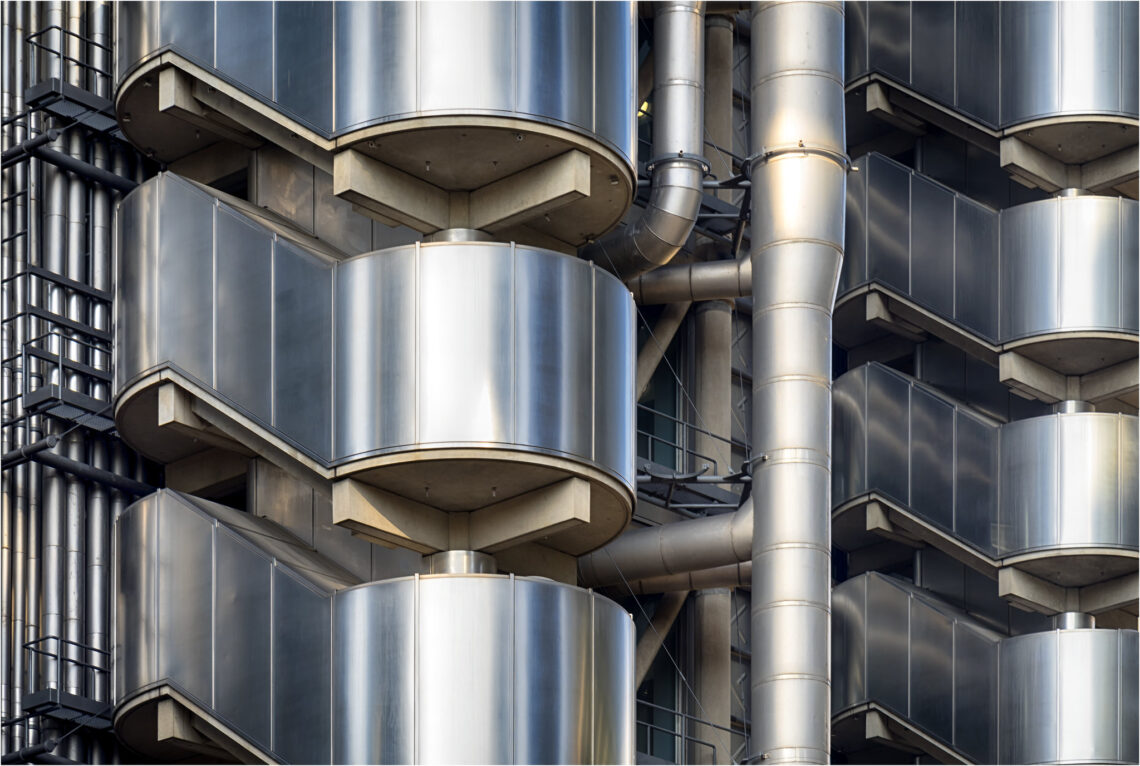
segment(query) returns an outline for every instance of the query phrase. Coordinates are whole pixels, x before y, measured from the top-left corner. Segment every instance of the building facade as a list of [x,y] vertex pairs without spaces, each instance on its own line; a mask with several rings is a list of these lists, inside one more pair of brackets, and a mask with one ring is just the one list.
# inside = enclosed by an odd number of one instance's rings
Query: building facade
[[1138,722],[1138,50],[1136,2],[596,2],[162,2],[3,3],[3,748],[6,762],[585,763],[989,763],[1136,762]]

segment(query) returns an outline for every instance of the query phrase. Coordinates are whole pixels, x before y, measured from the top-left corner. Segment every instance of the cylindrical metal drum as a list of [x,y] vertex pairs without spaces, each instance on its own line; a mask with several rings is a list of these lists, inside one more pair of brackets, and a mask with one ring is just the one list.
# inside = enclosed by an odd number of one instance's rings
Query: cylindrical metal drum
[[618,605],[590,591],[537,578],[475,574],[422,576],[373,583],[338,592],[333,604],[333,763],[632,763],[634,747],[633,652],[635,634],[631,617]]
[[247,427],[288,445],[320,471],[357,476],[380,488],[445,511],[472,511],[573,477],[590,482],[590,521],[560,534],[559,549],[574,556],[605,544],[627,524],[634,497],[634,306],[629,291],[616,277],[584,261],[539,248],[493,242],[436,242],[374,252],[341,262],[322,256],[312,241],[274,232],[241,210],[172,174],[160,174],[127,197],[120,208],[116,376],[117,418],[122,436],[151,458],[169,463],[176,436],[161,432],[142,408],[155,406],[147,387],[164,370],[176,373],[201,397],[233,409]]
[[322,153],[352,149],[450,193],[476,191],[573,150],[589,155],[589,192],[529,226],[572,246],[605,232],[619,221],[633,198],[636,160],[636,12],[632,2],[478,2],[233,3],[229,2],[124,3],[118,10],[117,110],[125,135],[168,163],[227,136],[186,120],[180,109],[163,109],[159,92],[175,79],[223,96],[281,126]]

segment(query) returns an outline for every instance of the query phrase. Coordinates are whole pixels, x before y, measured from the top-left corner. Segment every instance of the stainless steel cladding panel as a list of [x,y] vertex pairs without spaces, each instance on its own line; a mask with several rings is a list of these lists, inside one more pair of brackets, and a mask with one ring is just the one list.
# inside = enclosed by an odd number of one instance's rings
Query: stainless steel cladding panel
[[332,706],[313,702],[330,699],[330,675],[332,644],[330,640],[331,602],[325,595],[304,582],[304,578],[284,567],[273,568],[272,651],[272,697],[274,749],[296,763],[344,763],[331,754],[331,730]]
[[995,762],[997,749],[996,720],[998,645],[1000,637],[963,614],[907,582],[872,572],[846,581],[833,589],[833,676],[838,684],[832,708],[834,715],[869,701],[889,709],[978,762]]
[[871,282],[883,285],[992,342],[1003,343],[1060,332],[1137,333],[1137,254],[1138,204],[1131,199],[1097,196],[1060,197],[1011,207],[998,212],[950,190],[881,155],[871,154],[858,160],[866,178],[850,185],[848,195],[848,245],[855,255],[845,262],[840,295]]
[[416,677],[418,658],[416,651],[417,619],[414,579],[385,582],[382,587],[369,586],[346,590],[333,603],[334,638],[333,651],[334,695],[332,705],[335,728],[333,734],[333,763],[415,763]]
[[1136,49],[1122,52],[1122,44],[1127,38],[1123,28],[1122,9],[1130,3],[1073,2],[1028,2],[1002,5],[1001,31],[1002,125],[1006,126],[1038,118],[1067,114],[1127,114],[1128,103],[1122,99],[1121,84],[1128,79],[1127,70],[1136,68]]
[[[217,280],[216,295],[218,316],[226,318],[227,328],[217,336],[216,357],[217,361],[216,380],[219,389],[228,391],[256,417],[269,423],[272,417],[272,392],[263,382],[272,372],[273,355],[272,330],[272,242],[249,221],[228,210],[220,209],[216,213]],[[250,373],[262,369],[261,375]]]
[[[222,507],[241,528],[227,525],[178,494],[162,490],[130,506],[116,522],[117,638],[115,647],[116,697],[121,709],[133,710],[139,693],[161,684],[170,686],[236,730],[257,747],[291,762],[326,762],[329,757],[328,651],[330,643],[327,593],[315,581],[338,582],[337,570],[274,524]],[[292,572],[286,562],[304,562],[304,567]],[[303,586],[299,571],[315,579]]]
[[856,497],[864,493],[867,487],[866,392],[868,367],[862,366],[841,376],[833,383],[832,496],[834,505],[838,505],[846,499]]
[[273,695],[271,689],[273,653],[272,594],[274,569],[266,566],[263,557],[232,532],[219,527],[214,544],[217,593],[214,600],[215,617],[218,627],[214,639],[213,656],[218,670],[214,678],[214,706],[227,711],[234,725],[262,742],[271,742],[272,708]]
[[909,378],[876,363],[846,373],[835,382],[833,448],[835,460],[833,508],[869,492],[877,492],[910,508],[913,512],[995,558],[1038,550],[1082,546],[1133,549],[1137,547],[1137,419],[1132,416],[1103,413],[1056,414],[998,425]]
[[[634,307],[629,292],[616,278],[582,261],[543,250],[496,243],[440,243],[391,249],[337,262],[307,248],[311,241],[290,241],[187,181],[164,173],[123,201],[119,250],[120,287],[117,392],[163,364],[175,368],[263,426],[327,465],[379,454],[444,447],[495,447],[555,455],[602,469],[633,492],[633,411]],[[134,307],[157,306],[152,315],[135,314]],[[139,219],[144,213],[151,217],[145,229]]]
[[854,3],[848,12],[846,79],[851,83],[871,73],[879,73],[943,104],[966,113],[991,126],[1003,128],[1036,119],[1090,114],[1137,117],[1136,4],[1129,3],[1038,1],[1017,3],[932,2],[916,3],[890,2]]
[[604,141],[632,167],[636,151],[635,94],[636,31],[633,2],[479,2],[403,3],[357,2],[198,3],[194,2],[124,3],[119,14],[120,51],[117,73],[120,82],[136,67],[168,47],[325,135],[341,135],[367,126],[417,117],[449,115],[493,115],[560,125]]
[[156,510],[157,571],[150,573],[156,580],[156,601],[157,623],[156,639],[157,679],[177,679],[183,690],[203,704],[213,706],[214,664],[213,640],[215,633],[213,608],[214,566],[213,526],[211,520],[169,504],[159,503]]
[[1000,762],[1056,763],[1092,762],[1127,763],[1137,760],[1135,705],[1122,702],[1137,699],[1137,632],[1124,630],[1063,630],[1035,633],[1004,640],[1000,648]]
[[341,592],[334,597],[334,759],[338,762],[499,763],[632,763],[632,662],[633,628],[628,614],[611,602],[588,591],[544,580],[486,575],[435,575],[374,583]]
[[1004,542],[1010,552],[1042,548],[1095,546],[1136,549],[1135,525],[1129,525],[1123,520],[1138,513],[1134,501],[1130,508],[1123,503],[1133,499],[1122,488],[1137,484],[1137,464],[1125,458],[1130,453],[1134,454],[1138,420],[1130,416],[1094,413],[1073,413],[1027,419],[1002,426],[1001,470],[1002,484],[1002,527],[1010,535]]

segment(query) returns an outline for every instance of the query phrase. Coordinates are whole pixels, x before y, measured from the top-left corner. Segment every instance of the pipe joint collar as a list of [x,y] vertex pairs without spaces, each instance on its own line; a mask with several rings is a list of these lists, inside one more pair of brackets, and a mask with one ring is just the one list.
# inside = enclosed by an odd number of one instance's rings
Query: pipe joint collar
[[675,154],[665,154],[655,157],[647,162],[645,171],[651,174],[660,166],[675,164],[695,165],[706,175],[712,172],[709,160],[701,155],[678,150]]

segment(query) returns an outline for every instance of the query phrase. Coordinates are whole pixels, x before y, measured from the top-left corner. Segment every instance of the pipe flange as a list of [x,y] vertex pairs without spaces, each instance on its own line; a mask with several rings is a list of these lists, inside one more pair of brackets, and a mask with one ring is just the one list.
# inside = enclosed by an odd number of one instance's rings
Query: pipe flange
[[711,165],[708,159],[701,155],[679,151],[675,154],[667,154],[658,156],[648,161],[645,166],[645,171],[651,175],[656,167],[661,164],[669,162],[687,162],[695,164],[699,166],[704,174],[707,175],[711,173]]
[[754,164],[769,161],[773,158],[789,154],[812,155],[824,156],[837,162],[849,173],[853,168],[853,161],[846,153],[829,147],[808,145],[801,141],[794,145],[775,147],[766,147],[746,158],[745,162],[750,174]]

